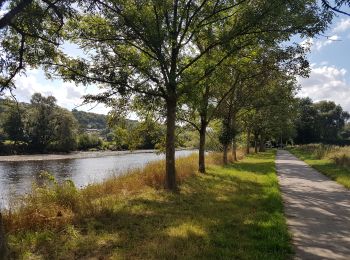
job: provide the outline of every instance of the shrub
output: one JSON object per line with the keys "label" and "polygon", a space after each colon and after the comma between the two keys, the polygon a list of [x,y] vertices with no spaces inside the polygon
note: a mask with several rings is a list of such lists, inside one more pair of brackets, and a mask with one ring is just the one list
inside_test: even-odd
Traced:
{"label": "shrub", "polygon": [[94,148],[98,148],[98,149],[102,147],[103,141],[96,135],[86,134],[82,134],[78,136],[78,149],[81,150],[88,150]]}

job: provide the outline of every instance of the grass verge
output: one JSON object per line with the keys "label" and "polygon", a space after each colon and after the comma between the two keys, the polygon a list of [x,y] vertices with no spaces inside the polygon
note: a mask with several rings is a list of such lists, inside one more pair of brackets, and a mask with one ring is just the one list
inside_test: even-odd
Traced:
{"label": "grass verge", "polygon": [[[135,189],[132,182],[136,177],[127,176],[128,181],[118,181],[123,184],[117,188],[115,180],[108,184],[95,185],[84,190],[75,192],[76,202],[63,193],[61,199],[67,196],[65,209],[58,218],[69,216],[63,223],[53,225],[44,223],[27,227],[15,223],[7,216],[7,224],[12,224],[8,239],[13,258],[36,259],[206,259],[285,259],[291,257],[290,239],[283,214],[283,207],[276,176],[274,163],[275,153],[270,152],[247,156],[244,160],[230,166],[210,165],[206,175],[193,174],[182,181],[179,194],[172,194],[148,185],[137,184]],[[56,213],[59,203],[46,202],[46,207]],[[85,200],[88,205],[84,204],[81,200]],[[138,175],[138,179],[145,180]],[[91,207],[90,211],[84,207]],[[127,190],[127,184],[131,186]],[[14,214],[11,218],[16,219]]]}
{"label": "grass verge", "polygon": [[[312,167],[330,178],[335,181],[349,189],[350,189],[350,169],[348,166],[344,166],[338,162],[341,157],[323,156],[319,156],[319,152],[315,152],[314,149],[310,149],[311,146],[302,146],[298,147],[295,147],[287,149],[300,159],[304,161]],[[317,151],[320,149],[316,150]]]}

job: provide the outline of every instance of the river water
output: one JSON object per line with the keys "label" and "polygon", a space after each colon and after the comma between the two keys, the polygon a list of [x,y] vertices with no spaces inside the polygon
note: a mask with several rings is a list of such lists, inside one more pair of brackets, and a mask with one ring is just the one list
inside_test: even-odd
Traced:
{"label": "river water", "polygon": [[[107,178],[120,175],[131,169],[142,167],[150,162],[164,159],[165,155],[147,152],[149,153],[132,153],[110,156],[106,156],[95,158],[83,158],[73,159],[53,160],[31,161],[0,162],[0,207],[7,207],[9,202],[9,198],[30,191],[33,183],[40,184],[40,173],[44,171],[48,171],[60,182],[68,179],[73,181],[76,186],[80,188],[92,183],[100,182]],[[176,157],[188,156],[195,151],[176,151]]]}

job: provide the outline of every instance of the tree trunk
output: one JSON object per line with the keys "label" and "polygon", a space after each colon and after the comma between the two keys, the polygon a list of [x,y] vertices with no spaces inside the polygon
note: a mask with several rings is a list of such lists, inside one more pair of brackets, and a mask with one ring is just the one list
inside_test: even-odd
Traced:
{"label": "tree trunk", "polygon": [[248,127],[247,136],[247,141],[246,150],[246,154],[249,154],[250,152],[250,138],[251,132],[250,134],[250,130]]}
{"label": "tree trunk", "polygon": [[224,144],[223,147],[223,161],[224,165],[227,165],[228,163],[228,144]]}
{"label": "tree trunk", "polygon": [[232,144],[232,153],[233,161],[238,161],[237,158],[237,148],[236,141],[237,140],[233,139]]}
{"label": "tree trunk", "polygon": [[0,260],[7,259],[8,259],[8,252],[6,238],[5,233],[4,226],[1,213],[0,214]]}
{"label": "tree trunk", "polygon": [[254,144],[254,149],[255,153],[258,153],[258,142],[256,138],[255,137]]}
{"label": "tree trunk", "polygon": [[200,135],[199,152],[199,171],[200,173],[204,173],[206,172],[205,161],[205,152],[206,134],[206,124],[202,122],[201,121]]}
{"label": "tree trunk", "polygon": [[265,144],[263,135],[261,133],[260,138],[260,143],[259,141],[260,145],[259,151],[261,152],[265,152]]}
{"label": "tree trunk", "polygon": [[208,84],[207,84],[205,88],[205,94],[204,92],[203,100],[200,107],[200,128],[199,130],[200,134],[199,155],[199,171],[200,173],[204,173],[206,172],[205,161],[205,155],[206,135],[206,130],[208,123],[207,115],[208,111],[209,94],[210,88]]}
{"label": "tree trunk", "polygon": [[175,157],[175,133],[176,111],[176,106],[177,102],[175,93],[173,93],[168,95],[167,102],[167,112],[166,116],[167,120],[166,123],[167,127],[166,134],[166,176],[165,185],[166,189],[173,191],[177,190],[176,178]]}

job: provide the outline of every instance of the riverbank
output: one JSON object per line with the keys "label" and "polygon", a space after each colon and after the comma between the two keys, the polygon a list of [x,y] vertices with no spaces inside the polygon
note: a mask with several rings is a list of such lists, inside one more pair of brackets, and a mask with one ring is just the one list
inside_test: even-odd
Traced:
{"label": "riverbank", "polygon": [[151,163],[142,170],[117,179],[112,179],[101,184],[92,185],[79,191],[69,184],[63,187],[55,186],[50,191],[40,189],[28,199],[28,205],[15,213],[4,215],[6,224],[10,249],[14,258],[77,259],[97,258],[102,259],[172,259],[181,258],[192,259],[196,258],[205,259],[287,259],[291,252],[290,239],[283,214],[283,207],[275,171],[273,151],[256,155],[250,155],[236,164],[224,167],[215,164],[215,158],[208,158],[208,172],[204,176],[196,173],[197,156],[177,159],[180,193],[173,194],[162,190],[164,162]]}
{"label": "riverbank", "polygon": [[[157,153],[159,150],[135,150],[133,151],[89,151],[85,152],[83,151],[73,152],[66,154],[44,154],[22,155],[16,155],[4,156],[0,156],[0,162],[9,162],[32,161],[41,161],[64,160],[75,159],[96,158],[123,155],[129,154],[152,153]],[[178,151],[185,150],[193,150],[191,149],[178,149]]]}

